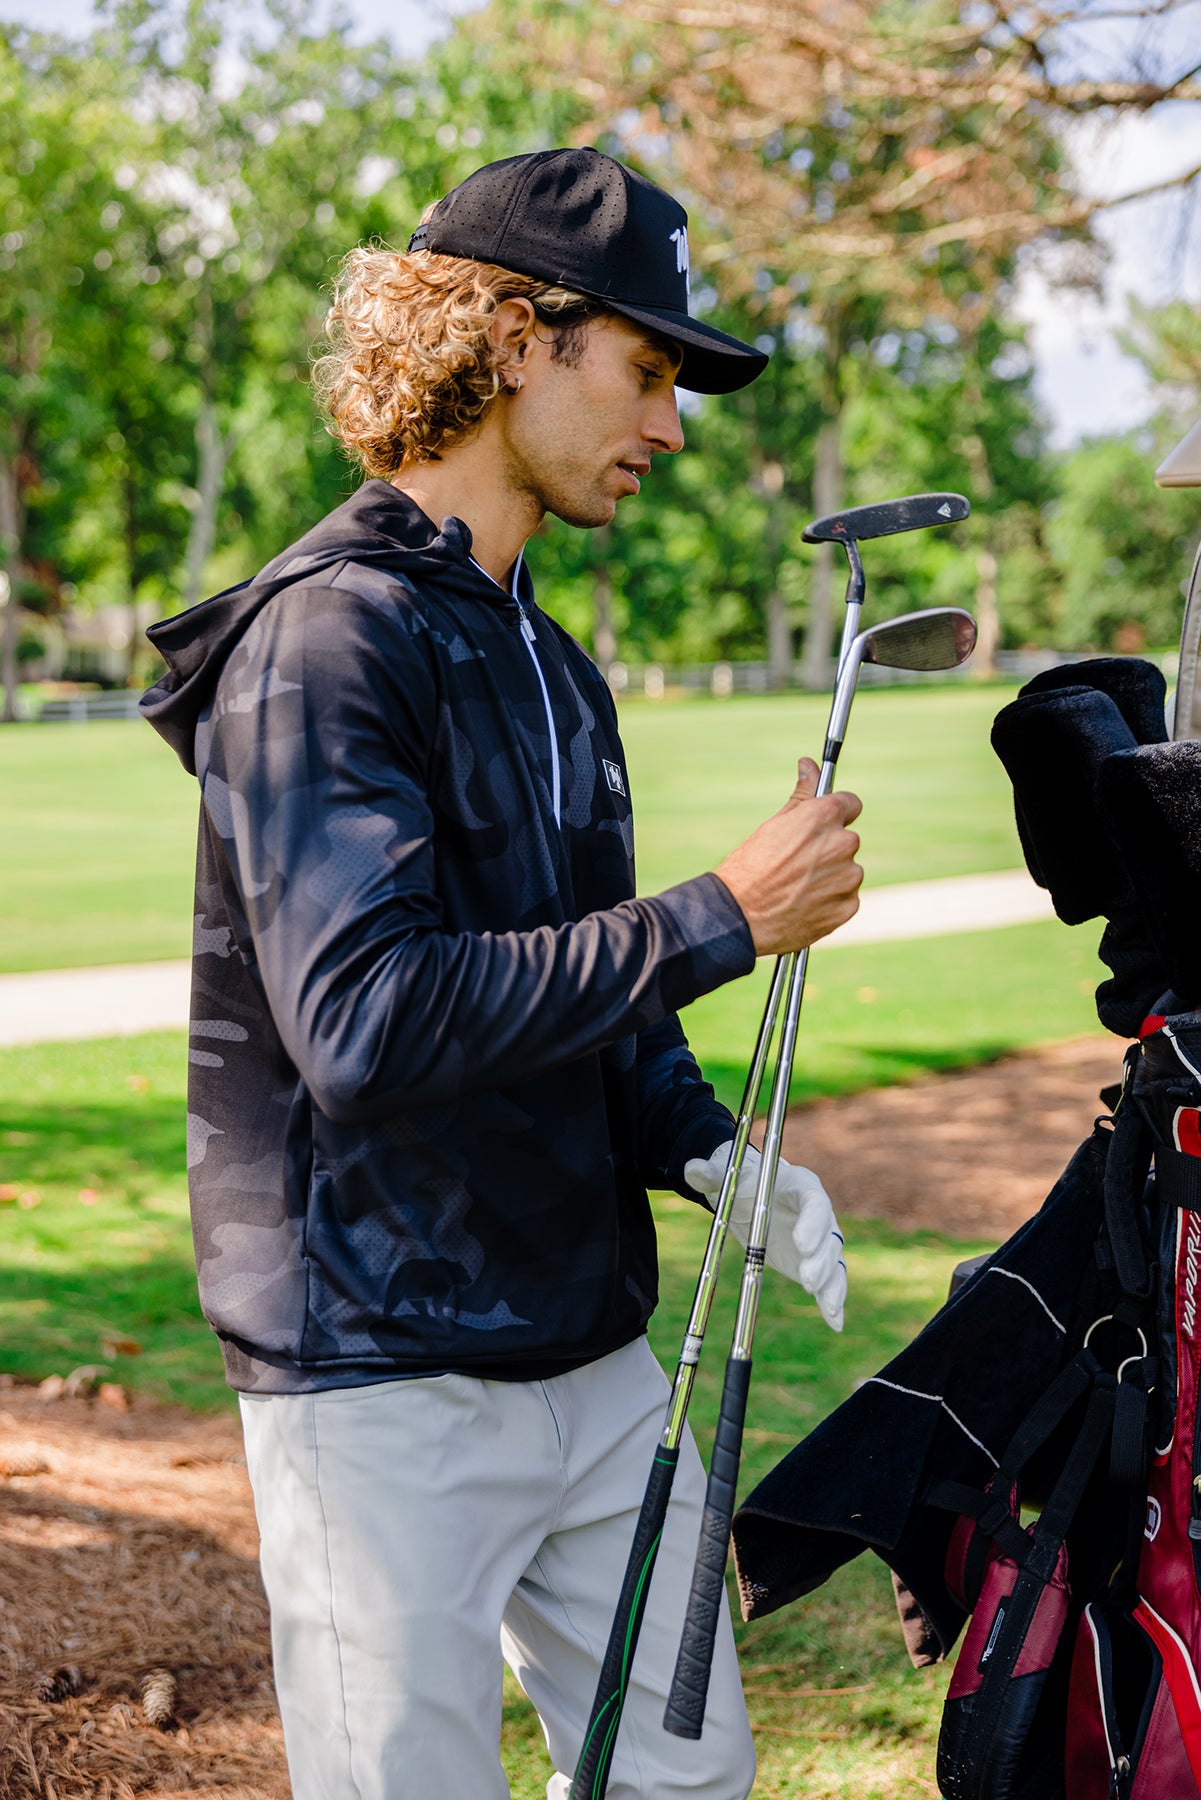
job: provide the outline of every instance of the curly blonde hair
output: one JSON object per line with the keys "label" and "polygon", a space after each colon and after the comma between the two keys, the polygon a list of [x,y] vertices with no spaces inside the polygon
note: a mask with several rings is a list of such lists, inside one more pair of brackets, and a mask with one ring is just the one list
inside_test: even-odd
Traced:
{"label": "curly blonde hair", "polygon": [[313,363],[313,386],[331,432],[367,475],[391,479],[405,463],[437,461],[441,451],[471,435],[500,389],[504,355],[490,339],[490,321],[499,304],[512,297],[530,300],[537,318],[554,332],[552,356],[572,362],[581,354],[587,322],[606,312],[601,303],[573,291],[493,265],[424,251],[400,254],[378,245],[355,248],[346,256],[336,277],[325,329],[334,349]]}

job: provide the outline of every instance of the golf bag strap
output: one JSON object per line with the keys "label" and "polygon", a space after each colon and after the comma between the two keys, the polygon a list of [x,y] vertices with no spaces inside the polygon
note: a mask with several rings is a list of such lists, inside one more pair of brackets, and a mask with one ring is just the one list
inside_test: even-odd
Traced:
{"label": "golf bag strap", "polygon": [[989,1484],[990,1491],[1008,1493],[1036,1451],[1040,1449],[1071,1409],[1093,1385],[1100,1371],[1100,1363],[1087,1347],[1082,1347],[1060,1372],[1031,1409],[1015,1432],[1001,1458],[997,1473]]}
{"label": "golf bag strap", "polygon": [[993,1542],[1001,1553],[1022,1568],[1031,1552],[1031,1535],[1021,1527],[1016,1517],[1015,1495],[1020,1492],[1020,1476],[1030,1458],[1049,1438],[1098,1377],[1101,1369],[1090,1351],[1082,1348],[1035,1404],[1010,1441],[994,1476],[984,1491],[950,1480],[935,1481],[928,1489],[924,1499],[933,1506],[976,1520],[976,1525],[965,1560],[965,1578],[970,1595],[978,1594],[986,1563],[986,1545]]}
{"label": "golf bag strap", "polygon": [[989,1489],[982,1491],[957,1482],[947,1480],[933,1483],[925,1496],[928,1504],[975,1520],[978,1535],[994,1543],[1004,1556],[1021,1566],[1029,1550],[1031,1541],[1014,1516],[1010,1499]]}
{"label": "golf bag strap", "polygon": [[958,1751],[964,1767],[982,1772],[989,1768],[998,1728],[1018,1659],[1042,1594],[1056,1567],[1066,1532],[1075,1515],[1111,1430],[1116,1383],[1113,1376],[1099,1371],[1089,1398],[1084,1421],[1043,1512],[1027,1534],[1030,1543],[995,1641],[977,1703]]}
{"label": "golf bag strap", "polygon": [[[1150,1272],[1138,1220],[1152,1155],[1152,1138],[1147,1125],[1127,1095],[1117,1109],[1105,1164],[1104,1183],[1105,1225],[1118,1282],[1126,1299],[1145,1304],[1151,1293]],[[1138,1055],[1137,1045],[1128,1054],[1128,1060]]]}
{"label": "golf bag strap", "polygon": [[1047,1580],[1054,1568],[1058,1553],[1105,1445],[1111,1438],[1117,1389],[1116,1377],[1101,1369],[1096,1375],[1081,1428],[1065,1460],[1059,1477],[1031,1532],[1032,1548],[1027,1564],[1033,1573]]}
{"label": "golf bag strap", "polygon": [[1148,1453],[1149,1390],[1156,1358],[1139,1358],[1133,1368],[1128,1364],[1123,1366],[1116,1391],[1109,1471],[1110,1482],[1121,1488],[1136,1488],[1142,1493],[1147,1479]]}
{"label": "golf bag strap", "polygon": [[1161,1145],[1156,1148],[1155,1162],[1157,1195],[1165,1204],[1187,1211],[1201,1211],[1201,1157]]}

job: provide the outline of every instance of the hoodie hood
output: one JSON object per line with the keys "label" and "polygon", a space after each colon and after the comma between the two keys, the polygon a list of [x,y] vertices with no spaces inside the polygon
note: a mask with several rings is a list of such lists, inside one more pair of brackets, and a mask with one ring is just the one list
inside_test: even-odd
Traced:
{"label": "hoodie hood", "polygon": [[[253,577],[151,627],[145,634],[167,663],[167,672],[141,697],[140,711],[174,750],[189,773],[196,774],[195,730],[209,704],[227,658],[264,606],[286,587],[307,583],[325,586],[331,571],[349,562],[376,567],[503,610],[516,605],[471,558],[472,534],[460,518],[448,517],[439,529],[411,498],[383,479],[372,479]],[[519,584],[525,604],[533,604],[523,563]]]}

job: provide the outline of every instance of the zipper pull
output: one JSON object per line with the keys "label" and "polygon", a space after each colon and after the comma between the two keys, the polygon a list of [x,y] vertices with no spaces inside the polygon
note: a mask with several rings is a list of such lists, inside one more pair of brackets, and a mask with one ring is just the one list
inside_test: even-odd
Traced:
{"label": "zipper pull", "polygon": [[1187,1530],[1189,1539],[1195,1542],[1201,1541],[1201,1474],[1193,1478],[1191,1489],[1191,1513]]}
{"label": "zipper pull", "polygon": [[514,598],[519,614],[521,634],[527,643],[533,644],[536,640],[535,632],[528,610],[515,593]]}

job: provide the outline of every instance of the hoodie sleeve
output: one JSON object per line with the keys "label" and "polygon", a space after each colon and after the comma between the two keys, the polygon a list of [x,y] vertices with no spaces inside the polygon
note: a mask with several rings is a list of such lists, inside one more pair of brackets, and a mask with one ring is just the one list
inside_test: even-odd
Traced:
{"label": "hoodie sleeve", "polygon": [[205,808],[245,908],[251,953],[283,1044],[321,1110],[342,1122],[369,1121],[403,1108],[444,1104],[464,1095],[522,1081],[664,1021],[677,1009],[754,966],[753,944],[741,910],[718,877],[705,874],[652,898],[634,899],[566,924],[500,932],[447,932],[435,879],[434,815],[429,796],[431,752],[449,705],[421,615],[390,602],[326,588],[293,588],[280,595],[257,618],[222,673],[210,717],[197,733],[197,763]]}
{"label": "hoodie sleeve", "polygon": [[729,1110],[716,1099],[713,1088],[704,1078],[677,1017],[673,1014],[638,1034],[637,1058],[640,1177],[647,1187],[673,1189],[687,1199],[698,1200],[698,1195],[684,1182],[684,1166],[691,1157],[706,1157],[734,1136],[735,1122]]}

